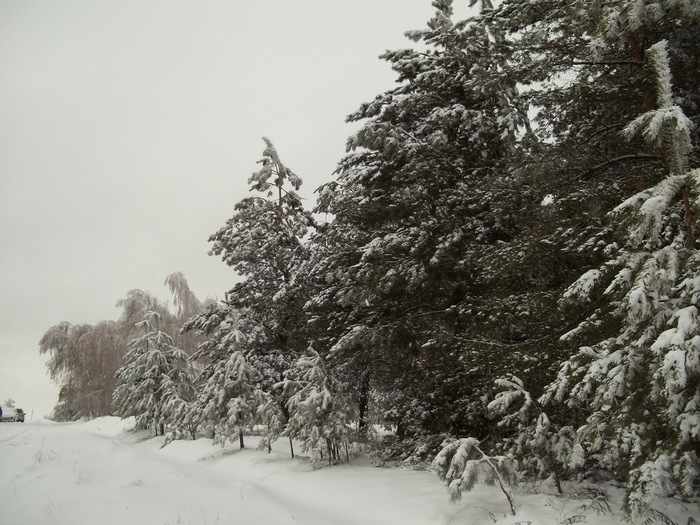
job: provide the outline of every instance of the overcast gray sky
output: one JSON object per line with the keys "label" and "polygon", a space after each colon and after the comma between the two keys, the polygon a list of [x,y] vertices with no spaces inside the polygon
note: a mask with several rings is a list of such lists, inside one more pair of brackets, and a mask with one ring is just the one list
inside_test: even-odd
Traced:
{"label": "overcast gray sky", "polygon": [[247,177],[255,170],[264,146],[260,136],[270,137],[285,163],[305,181],[301,191],[313,207],[313,190],[330,178],[353,129],[344,123],[345,116],[393,85],[395,74],[377,56],[385,50],[411,46],[403,31],[422,28],[435,10],[427,0],[0,0],[0,403],[11,397],[37,417],[51,412],[58,390],[49,382],[37,344],[46,329],[60,322],[89,323],[118,318],[115,302],[136,287],[165,298],[164,277],[182,270],[198,297],[221,296],[235,282],[231,269],[210,255],[208,239],[232,214],[234,204],[248,194]]}

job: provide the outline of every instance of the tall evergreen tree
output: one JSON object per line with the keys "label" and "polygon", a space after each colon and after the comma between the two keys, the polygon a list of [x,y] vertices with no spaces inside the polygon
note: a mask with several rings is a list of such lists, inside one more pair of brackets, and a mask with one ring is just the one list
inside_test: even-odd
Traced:
{"label": "tall evergreen tree", "polygon": [[[485,299],[480,259],[485,246],[512,242],[519,228],[513,216],[519,194],[512,189],[508,160],[522,134],[528,131],[526,108],[521,103],[515,81],[503,67],[502,36],[496,23],[487,25],[476,19],[454,23],[450,1],[435,1],[436,14],[425,30],[409,32],[408,36],[425,48],[394,51],[382,55],[397,73],[400,86],[381,95],[348,118],[353,122],[364,121],[363,126],[348,142],[349,153],[340,163],[337,179],[320,189],[318,212],[332,213],[333,221],[316,239],[314,278],[320,289],[308,307],[325,335],[323,353],[334,367],[342,366],[352,382],[372,391],[375,399],[388,401],[379,411],[381,421],[394,425],[401,440],[414,440],[415,450],[430,451],[442,441],[443,434],[468,432],[485,436],[488,424],[481,397],[491,383],[485,370],[503,361],[507,348],[479,343],[481,302]],[[361,408],[367,392],[360,389],[356,397]]]}
{"label": "tall evergreen tree", "polygon": [[302,242],[313,222],[311,214],[305,211],[300,198],[296,192],[302,184],[301,179],[282,163],[275,148],[268,139],[264,139],[266,144],[261,163],[263,167],[249,178],[251,190],[263,194],[249,197],[236,204],[234,216],[228,220],[226,225],[211,237],[213,255],[218,255],[244,279],[227,292],[227,303],[239,311],[249,328],[257,334],[251,340],[280,351],[292,348],[299,323],[297,317],[304,299],[300,294],[297,270],[307,251]]}
{"label": "tall evergreen tree", "polygon": [[136,416],[136,428],[150,428],[157,435],[165,434],[166,418],[166,405],[173,402],[173,398],[186,400],[191,396],[192,376],[189,368],[187,355],[181,350],[173,346],[171,337],[159,329],[161,315],[153,311],[147,313],[143,321],[136,324],[146,333],[129,342],[124,364],[116,373],[117,383],[113,397],[114,406],[117,414],[123,417]]}
{"label": "tall evergreen tree", "polygon": [[[692,395],[697,391],[692,354],[684,341],[691,341],[697,331],[691,309],[695,261],[696,206],[693,167],[698,159],[697,125],[700,118],[696,81],[689,71],[700,59],[698,32],[687,29],[700,20],[700,9],[696,2],[618,1],[595,4],[560,2],[522,2],[506,0],[490,17],[504,22],[511,31],[508,42],[523,83],[533,86],[528,96],[539,112],[537,120],[540,139],[525,155],[522,170],[548,181],[557,229],[546,237],[548,243],[561,250],[581,276],[564,293],[561,356],[565,362],[556,379],[537,402],[517,380],[500,382],[506,389],[493,408],[518,407],[517,418],[507,416],[522,431],[513,450],[531,449],[529,457],[548,469],[585,468],[597,475],[606,474],[629,482],[629,511],[640,513],[657,493],[689,493],[696,474],[697,436],[684,422],[694,419]],[[670,70],[678,73],[671,91]],[[521,424],[529,416],[529,429]]]}
{"label": "tall evergreen tree", "polygon": [[210,376],[202,386],[199,396],[198,403],[201,407],[199,425],[209,428],[215,443],[223,444],[228,440],[233,440],[237,435],[241,449],[244,448],[244,431],[255,422],[258,407],[261,403],[261,393],[255,386],[254,372],[250,367],[240,351],[233,351],[225,361],[221,361],[214,366]]}
{"label": "tall evergreen tree", "polygon": [[[261,390],[275,401],[286,423],[288,415],[285,398],[282,391],[273,387],[284,379],[284,372],[291,368],[306,345],[302,307],[305,301],[304,280],[298,271],[308,252],[302,241],[314,222],[310,213],[305,211],[297,191],[301,185],[301,179],[282,163],[276,149],[268,139],[264,139],[266,145],[261,162],[262,167],[250,177],[249,184],[256,195],[248,197],[236,204],[234,216],[211,238],[213,255],[218,255],[243,278],[226,295],[226,300],[187,323],[184,328],[202,330],[209,335],[193,358],[206,364],[199,381],[208,384],[220,375],[234,352],[239,352],[253,372]],[[260,398],[260,404],[270,400]]]}
{"label": "tall evergreen tree", "polygon": [[[232,436],[217,431],[219,422],[226,416],[225,407],[228,401],[222,390],[225,382],[227,364],[231,355],[240,350],[242,340],[246,337],[239,329],[240,318],[236,310],[223,303],[212,303],[201,313],[187,321],[182,328],[183,332],[189,332],[204,338],[196,352],[192,355],[191,360],[198,370],[195,382],[197,391],[195,400],[187,410],[180,410],[176,425],[190,429],[195,438],[198,428],[219,442],[224,442]],[[218,397],[218,401],[213,400]]]}
{"label": "tall evergreen tree", "polygon": [[[697,218],[700,205],[700,170],[689,168],[689,155],[693,149],[690,122],[674,101],[666,41],[661,41],[648,50],[649,63],[657,82],[657,108],[643,114],[625,128],[626,136],[643,134],[649,142],[656,145],[668,168],[668,175],[658,183],[636,194],[618,206],[610,215],[617,222],[615,242],[606,247],[609,258],[601,267],[589,271],[573,284],[564,300],[597,300],[594,312],[576,328],[564,336],[565,340],[592,341],[563,365],[557,379],[549,388],[544,401],[562,401],[571,406],[586,405],[586,422],[579,430],[579,440],[596,463],[596,470],[608,472],[629,481],[628,509],[635,514],[646,510],[656,496],[677,493],[687,496],[696,495],[700,474],[697,455],[700,448],[700,328],[698,312],[700,254],[696,242]],[[601,323],[608,328],[601,339]]]}

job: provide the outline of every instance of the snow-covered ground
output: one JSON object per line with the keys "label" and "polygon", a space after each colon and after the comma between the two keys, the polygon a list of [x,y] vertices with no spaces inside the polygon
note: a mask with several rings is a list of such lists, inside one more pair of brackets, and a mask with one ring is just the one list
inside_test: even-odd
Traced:
{"label": "snow-covered ground", "polygon": [[[65,524],[136,525],[194,524],[199,525],[249,524],[380,525],[470,524],[525,525],[583,523],[575,517],[584,514],[582,505],[591,505],[590,499],[547,495],[543,485],[537,494],[515,491],[517,516],[510,515],[507,502],[498,488],[479,486],[459,503],[451,503],[443,486],[434,474],[401,469],[378,468],[356,459],[353,464],[315,469],[306,458],[290,459],[286,442],[278,442],[271,455],[255,449],[256,437],[247,437],[247,448],[241,451],[233,444],[224,448],[212,445],[210,440],[176,441],[161,449],[163,439],[126,431],[131,421],[114,418],[100,418],[93,421],[61,424],[45,421],[0,424],[0,524],[9,525]],[[682,525],[687,524],[689,515],[700,521],[699,507],[659,502],[659,507]],[[619,511],[598,515],[592,507],[586,512],[585,523],[599,525],[623,522]],[[620,492],[611,493],[619,503]]]}

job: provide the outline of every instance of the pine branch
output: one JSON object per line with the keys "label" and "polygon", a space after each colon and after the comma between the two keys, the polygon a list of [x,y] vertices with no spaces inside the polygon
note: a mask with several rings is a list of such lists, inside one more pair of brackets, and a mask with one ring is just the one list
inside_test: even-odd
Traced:
{"label": "pine branch", "polygon": [[446,156],[438,151],[432,146],[420,140],[411,133],[407,131],[400,127],[396,127],[395,129],[401,132],[411,139],[417,142],[416,143],[426,147],[440,160],[446,163],[455,175],[461,176],[461,172],[458,167],[453,164]]}
{"label": "pine branch", "polygon": [[514,347],[521,346],[530,345],[534,343],[538,343],[555,337],[555,334],[549,334],[539,338],[533,339],[528,339],[524,341],[518,342],[492,341],[481,339],[482,340],[472,339],[461,339],[461,341],[468,343],[477,344],[481,344],[489,346],[504,347]]}
{"label": "pine branch", "polygon": [[623,122],[618,122],[605,126],[591,134],[591,135],[581,141],[579,145],[584,145],[590,142],[598,136],[609,131],[619,128],[623,128],[627,125]]}
{"label": "pine branch", "polygon": [[581,175],[581,178],[588,178],[594,173],[604,168],[621,162],[637,160],[652,161],[658,161],[663,160],[661,156],[653,154],[631,154],[627,155],[623,155],[606,161],[591,168]]}
{"label": "pine branch", "polygon": [[573,66],[594,66],[621,65],[627,65],[642,66],[646,63],[642,60],[620,60],[616,61],[572,61],[571,64]]}
{"label": "pine branch", "polygon": [[695,220],[692,206],[690,200],[690,189],[688,184],[686,184],[683,189],[683,196],[682,196],[684,211],[684,221],[686,236],[685,247],[690,250],[695,249],[696,242],[695,239]]}

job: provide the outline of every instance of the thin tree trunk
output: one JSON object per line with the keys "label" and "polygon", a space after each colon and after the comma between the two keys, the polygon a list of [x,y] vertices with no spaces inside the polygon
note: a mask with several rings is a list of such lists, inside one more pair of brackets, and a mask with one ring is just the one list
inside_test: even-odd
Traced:
{"label": "thin tree trunk", "polygon": [[370,372],[364,372],[361,383],[359,401],[359,407],[358,436],[360,438],[365,438],[367,435],[367,426],[366,415],[368,410],[369,402],[370,378]]}
{"label": "thin tree trunk", "polygon": [[690,202],[690,194],[689,184],[684,185],[683,194],[684,218],[685,223],[686,239],[685,245],[687,249],[695,249],[696,243],[694,229],[694,216],[691,203]]}
{"label": "thin tree trunk", "polygon": [[289,441],[291,456],[293,460],[295,458],[295,454],[293,444],[292,439],[293,438],[289,437]]}
{"label": "thin tree trunk", "polygon": [[240,449],[242,449],[245,447],[244,444],[244,437],[243,430],[242,428],[239,432],[239,439]]}
{"label": "thin tree trunk", "polygon": [[553,466],[554,464],[552,471],[555,478],[555,482],[557,487],[558,493],[560,496],[563,495],[563,491],[561,483],[561,478],[559,473],[559,469],[553,459],[551,459],[553,462]]}
{"label": "thin tree trunk", "polygon": [[[631,58],[632,56],[633,63],[638,64],[638,67],[643,68],[646,61],[644,45],[636,35],[632,35],[628,38],[628,42]],[[653,88],[647,84],[642,87],[642,100],[647,111],[652,111],[656,106],[655,94]]]}
{"label": "thin tree trunk", "polygon": [[489,456],[486,455],[479,447],[475,447],[478,452],[482,455],[482,459],[493,471],[495,475],[500,488],[504,494],[510,505],[511,511],[513,516],[517,515],[516,514],[513,497],[507,489],[496,466],[494,465]]}

